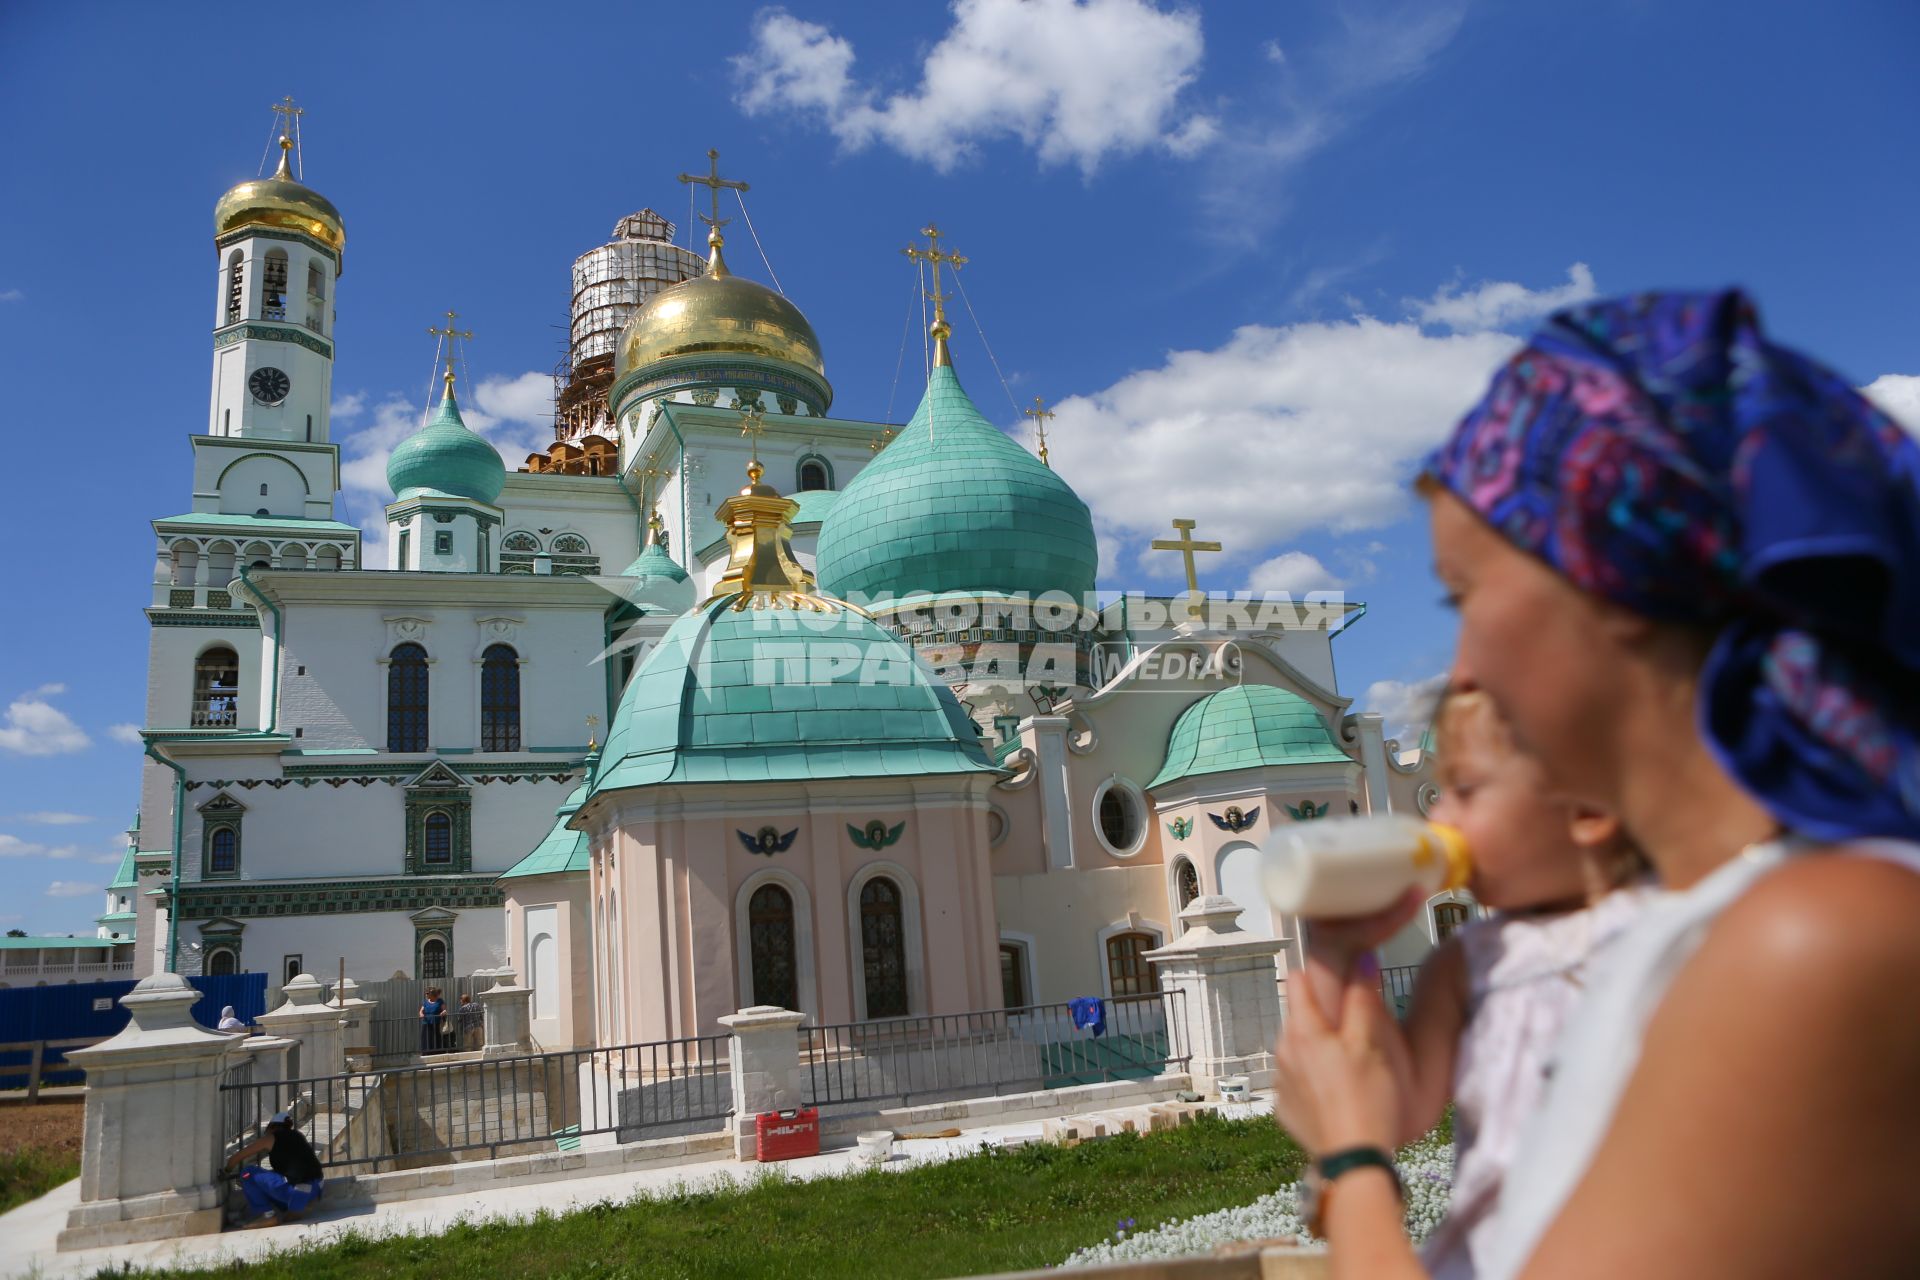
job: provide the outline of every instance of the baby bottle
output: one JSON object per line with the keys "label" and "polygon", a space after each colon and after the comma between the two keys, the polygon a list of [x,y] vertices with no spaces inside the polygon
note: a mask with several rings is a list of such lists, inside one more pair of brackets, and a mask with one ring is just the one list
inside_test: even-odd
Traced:
{"label": "baby bottle", "polygon": [[1459,830],[1413,817],[1395,816],[1327,820],[1281,827],[1269,841],[1263,861],[1263,883],[1271,905],[1276,911],[1312,918],[1331,919],[1364,916],[1386,909],[1416,885],[1429,894],[1465,886],[1471,868],[1466,840]]}

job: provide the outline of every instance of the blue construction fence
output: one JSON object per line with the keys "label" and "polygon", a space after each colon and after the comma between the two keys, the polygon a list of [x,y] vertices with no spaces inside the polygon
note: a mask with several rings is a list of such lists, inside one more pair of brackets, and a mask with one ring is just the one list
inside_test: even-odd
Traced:
{"label": "blue construction fence", "polygon": [[[131,1015],[118,1001],[135,987],[133,979],[0,989],[0,1045],[88,1038],[101,1041],[118,1033],[128,1025]],[[190,1012],[197,1022],[212,1030],[217,1024],[224,1006],[233,1005],[240,1020],[250,1023],[266,1010],[267,973],[188,977],[188,982],[202,994]],[[25,1089],[31,1060],[31,1050],[0,1050],[0,1089]],[[64,1066],[64,1051],[48,1049],[43,1063],[42,1085],[77,1084],[85,1079],[79,1068]]]}

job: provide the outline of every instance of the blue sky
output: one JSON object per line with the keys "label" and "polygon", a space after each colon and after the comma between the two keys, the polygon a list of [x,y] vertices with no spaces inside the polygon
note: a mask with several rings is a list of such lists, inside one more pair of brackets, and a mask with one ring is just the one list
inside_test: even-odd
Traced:
{"label": "blue sky", "polygon": [[[226,186],[255,174],[281,94],[303,103],[306,179],[341,207],[350,233],[340,291],[334,434],[349,461],[344,519],[377,517],[383,454],[419,413],[433,349],[424,329],[452,306],[473,329],[474,417],[513,457],[544,434],[545,375],[560,354],[572,259],[643,204],[685,225],[688,193],[673,178],[719,147],[724,171],[754,184],[747,203],[780,283],[820,331],[840,415],[905,419],[922,380],[917,336],[900,356],[913,283],[898,249],[930,218],[969,259],[965,288],[1010,391],[960,309],[955,362],[978,404],[1010,427],[1034,394],[1058,403],[1052,458],[1096,510],[1106,587],[1169,587],[1178,564],[1139,551],[1176,514],[1228,548],[1203,564],[1203,586],[1345,589],[1371,612],[1336,648],[1343,690],[1400,718],[1449,647],[1406,474],[1524,327],[1557,301],[1651,286],[1748,285],[1775,333],[1817,353],[1913,419],[1920,416],[1920,248],[1913,229],[1920,9],[1906,3],[1392,3],[998,0],[883,6],[796,1],[782,10],[750,5],[357,6],[226,9],[125,4],[9,4],[0,16],[0,402],[14,459],[0,478],[14,543],[0,678],[0,922],[37,931],[86,932],[134,804],[138,748],[122,739],[143,708],[152,519],[189,507],[189,434],[204,427],[210,356],[211,207]],[[736,221],[730,261],[764,280],[758,253]]]}

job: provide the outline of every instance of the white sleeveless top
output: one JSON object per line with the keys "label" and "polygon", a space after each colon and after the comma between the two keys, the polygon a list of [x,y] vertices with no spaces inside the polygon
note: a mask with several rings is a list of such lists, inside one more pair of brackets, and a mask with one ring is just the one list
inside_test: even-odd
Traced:
{"label": "white sleeveless top", "polygon": [[[1805,843],[1795,839],[1752,846],[1688,890],[1660,895],[1593,968],[1589,990],[1556,1047],[1539,1106],[1523,1128],[1497,1213],[1483,1235],[1475,1235],[1475,1258],[1482,1280],[1509,1280],[1517,1276],[1577,1186],[1602,1143],[1620,1099],[1637,1066],[1645,1029],[1677,974],[1691,958],[1715,920],[1733,902]],[[1920,845],[1890,840],[1852,841],[1820,856],[1873,856],[1920,871]]]}
{"label": "white sleeveless top", "polygon": [[1459,935],[1467,984],[1466,1016],[1455,1061],[1452,1084],[1456,1162],[1448,1214],[1422,1247],[1422,1258],[1435,1280],[1459,1280],[1473,1275],[1525,1122],[1539,1102],[1549,1058],[1571,1013],[1585,993],[1588,962],[1621,935],[1659,891],[1637,885],[1617,891],[1592,906],[1541,919],[1493,917],[1467,926]]}

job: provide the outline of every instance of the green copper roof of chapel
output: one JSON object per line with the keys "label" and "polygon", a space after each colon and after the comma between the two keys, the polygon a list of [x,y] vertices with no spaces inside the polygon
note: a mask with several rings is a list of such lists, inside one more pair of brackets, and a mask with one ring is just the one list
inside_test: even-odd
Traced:
{"label": "green copper roof of chapel", "polygon": [[1264,766],[1321,763],[1352,763],[1352,758],[1340,748],[1321,713],[1299,695],[1273,686],[1253,684],[1221,690],[1199,700],[1182,712],[1171,732],[1165,763],[1148,788],[1154,788],[1188,777]]}
{"label": "green copper roof of chapel", "polygon": [[906,644],[860,613],[835,606],[825,613],[756,601],[761,606],[735,611],[731,595],[702,605],[678,619],[632,678],[612,718],[588,797],[613,789],[660,784],[947,774],[993,770],[975,732],[950,689],[936,680]]}
{"label": "green copper roof of chapel", "polygon": [[558,809],[554,827],[525,857],[501,875],[499,879],[586,871],[589,866],[589,848],[587,834],[567,829],[567,821],[586,799],[588,785],[583,782],[566,799]]}
{"label": "green copper roof of chapel", "polygon": [[688,581],[689,574],[678,564],[665,549],[656,543],[650,542],[637,557],[621,572],[621,576],[643,579],[662,578],[676,583]]}
{"label": "green copper roof of chapel", "polygon": [[390,456],[386,472],[390,487],[397,498],[411,497],[417,492],[463,497],[491,504],[497,499],[505,480],[505,465],[493,445],[464,425],[450,383],[435,418],[399,444]]}
{"label": "green copper roof of chapel", "polygon": [[924,398],[906,429],[846,486],[821,525],[817,547],[817,572],[822,590],[842,598],[946,592],[1028,594],[1063,591],[1079,596],[1092,591],[1099,562],[1089,508],[1058,475],[985,419],[965,393],[950,365],[934,367]]}
{"label": "green copper roof of chapel", "polygon": [[131,888],[136,886],[135,863],[135,850],[130,846],[126,851],[115,875],[107,888],[112,889]]}

